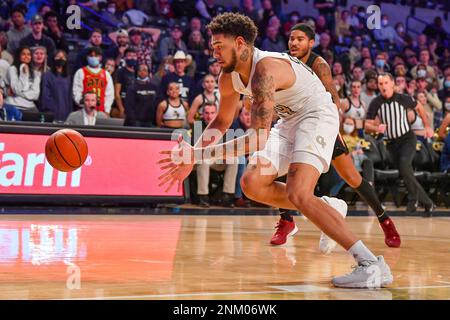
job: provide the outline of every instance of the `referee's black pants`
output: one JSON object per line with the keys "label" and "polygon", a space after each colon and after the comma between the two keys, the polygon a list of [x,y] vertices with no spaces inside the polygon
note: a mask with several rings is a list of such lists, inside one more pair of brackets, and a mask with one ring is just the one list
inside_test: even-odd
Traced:
{"label": "referee's black pants", "polygon": [[403,179],[408,192],[408,203],[415,203],[418,201],[426,206],[432,205],[432,201],[414,176],[414,170],[412,165],[416,150],[417,139],[413,131],[411,131],[397,139],[390,140],[387,145],[387,149],[390,155],[394,165],[399,171],[400,175]]}

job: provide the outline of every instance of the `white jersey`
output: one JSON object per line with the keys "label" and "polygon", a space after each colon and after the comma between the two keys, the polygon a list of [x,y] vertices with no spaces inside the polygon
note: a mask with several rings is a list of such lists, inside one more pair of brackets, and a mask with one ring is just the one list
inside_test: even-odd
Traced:
{"label": "white jersey", "polygon": [[251,84],[255,69],[256,64],[261,60],[267,57],[271,57],[286,60],[290,62],[296,77],[295,83],[289,89],[280,90],[275,92],[275,110],[282,120],[293,117],[302,109],[306,106],[309,108],[320,108],[326,105],[333,104],[331,94],[327,92],[321,81],[315,73],[307,66],[298,59],[285,53],[281,53],[264,51],[254,48],[253,61],[248,84],[245,86],[240,77],[239,73],[233,71],[231,74],[233,86],[235,91],[246,96],[252,97]]}

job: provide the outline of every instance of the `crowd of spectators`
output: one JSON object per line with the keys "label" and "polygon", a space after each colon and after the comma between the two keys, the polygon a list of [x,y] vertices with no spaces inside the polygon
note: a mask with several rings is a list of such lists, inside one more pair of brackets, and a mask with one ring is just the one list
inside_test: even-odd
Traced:
{"label": "crowd of spectators", "polygon": [[[3,121],[18,121],[32,118],[31,113],[46,113],[55,122],[94,126],[97,118],[124,118],[124,126],[179,128],[189,128],[197,121],[207,122],[211,115],[217,113],[219,97],[217,82],[221,67],[212,56],[209,31],[204,27],[216,15],[226,11],[242,12],[254,20],[259,30],[256,46],[264,50],[283,52],[287,50],[287,42],[291,27],[300,22],[307,23],[314,27],[316,33],[315,52],[319,54],[330,64],[335,84],[343,103],[342,128],[349,137],[364,127],[364,118],[370,103],[378,94],[377,73],[388,71],[394,75],[397,92],[409,94],[422,103],[433,129],[438,129],[450,116],[450,39],[442,18],[438,16],[418,34],[406,30],[405,23],[392,24],[388,13],[381,16],[381,29],[370,30],[366,27],[366,8],[357,6],[343,7],[346,1],[328,0],[315,0],[316,16],[302,16],[301,5],[293,12],[284,12],[280,0],[241,0],[239,7],[218,5],[215,0],[11,0],[3,0],[0,7],[0,114]],[[73,4],[81,5],[83,26],[81,30],[69,30],[66,26],[66,7]],[[430,7],[436,5],[445,6],[447,2],[403,0],[392,0],[384,2]],[[235,180],[241,169],[233,166],[226,172],[225,194],[235,192],[235,182],[228,180],[231,171]],[[206,195],[207,175],[204,167],[196,173],[199,177],[199,194]],[[425,135],[418,116],[411,113],[410,118],[414,130],[419,137]],[[248,127],[246,110],[242,109],[236,117],[237,127]],[[364,160],[356,143],[349,143],[362,171]],[[238,203],[242,204],[242,194],[236,190]],[[450,166],[448,159],[442,167],[446,171]],[[440,130],[440,136],[445,139],[445,131]],[[203,196],[202,203],[207,204]]]}

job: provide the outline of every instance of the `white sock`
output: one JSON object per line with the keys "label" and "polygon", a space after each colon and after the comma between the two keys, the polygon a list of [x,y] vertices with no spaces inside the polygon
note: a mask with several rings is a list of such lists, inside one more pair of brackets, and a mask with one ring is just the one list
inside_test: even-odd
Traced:
{"label": "white sock", "polygon": [[358,240],[348,251],[354,258],[358,263],[360,263],[364,261],[377,261],[377,259],[375,255],[367,248],[361,240]]}

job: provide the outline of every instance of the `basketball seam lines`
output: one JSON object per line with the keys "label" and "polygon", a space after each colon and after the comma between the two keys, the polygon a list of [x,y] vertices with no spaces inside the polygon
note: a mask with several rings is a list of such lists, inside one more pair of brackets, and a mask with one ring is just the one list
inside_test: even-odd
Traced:
{"label": "basketball seam lines", "polygon": [[[74,147],[77,152],[77,154],[79,158],[79,162],[82,166],[81,156],[76,145],[75,144],[70,138],[70,137],[63,132],[60,132],[65,136],[66,136],[67,139],[72,143]],[[56,143],[56,140],[55,141]]]}
{"label": "basketball seam lines", "polygon": [[[56,141],[56,137],[54,137],[53,140],[54,140],[54,144],[57,150],[61,157],[61,159],[63,159],[66,164],[72,168],[77,168],[77,167],[72,165],[69,163],[68,162],[64,157],[59,149]],[[70,138],[69,140],[71,141]],[[77,151],[78,153],[78,150]]]}

